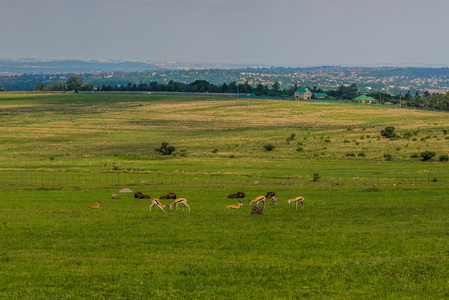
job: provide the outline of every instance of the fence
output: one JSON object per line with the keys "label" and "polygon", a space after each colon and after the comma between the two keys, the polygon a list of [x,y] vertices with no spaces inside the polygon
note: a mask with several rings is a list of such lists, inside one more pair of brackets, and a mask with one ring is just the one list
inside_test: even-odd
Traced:
{"label": "fence", "polygon": [[337,185],[343,184],[350,185],[397,185],[401,184],[416,185],[447,185],[449,181],[449,173],[424,171],[414,173],[400,172],[361,172],[357,174],[350,172],[336,172],[308,174],[293,174],[289,175],[272,173],[273,174],[242,174],[195,172],[167,172],[147,171],[143,172],[131,171],[111,171],[107,172],[93,171],[59,171],[37,170],[0,170],[0,185],[71,185],[134,184],[147,184],[162,185],[166,184],[229,185],[287,185],[298,186],[314,184]]}

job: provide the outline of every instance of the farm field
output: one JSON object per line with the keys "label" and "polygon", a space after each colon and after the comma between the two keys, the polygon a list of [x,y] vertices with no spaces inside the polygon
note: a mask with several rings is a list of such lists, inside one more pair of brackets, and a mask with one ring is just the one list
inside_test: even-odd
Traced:
{"label": "farm field", "polygon": [[[449,124],[448,113],[328,103],[210,97],[134,95],[36,95],[0,94],[0,299],[137,299],[148,298],[211,299],[373,298],[392,299],[445,299],[449,297],[448,162],[437,159],[449,153],[447,134]],[[149,213],[149,199],[135,199],[132,194],[119,194],[120,199],[109,199],[124,187],[156,197],[171,192],[187,199],[191,209],[164,212],[156,207]],[[248,200],[275,191],[279,204],[265,207],[262,215],[251,215]],[[246,192],[242,208],[235,210],[224,209],[228,204],[237,204],[237,199],[227,199],[227,195],[238,191]],[[392,125],[401,138],[389,139],[380,136],[380,130]],[[164,141],[176,148],[173,155],[161,155],[155,151]],[[299,196],[306,197],[304,209],[297,209],[286,200]],[[428,161],[421,161],[420,153],[433,150],[437,155]],[[86,209],[100,200],[100,209]],[[264,149],[267,143],[275,146],[271,152]],[[407,132],[413,133],[409,138],[401,137]]]}

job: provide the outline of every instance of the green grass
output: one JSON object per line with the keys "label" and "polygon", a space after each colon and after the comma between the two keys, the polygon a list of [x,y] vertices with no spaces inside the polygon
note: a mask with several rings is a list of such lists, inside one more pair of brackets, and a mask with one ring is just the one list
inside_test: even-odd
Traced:
{"label": "green grass", "polygon": [[[157,195],[172,191],[189,200],[192,211],[170,211],[165,213],[158,209],[149,213],[149,200],[137,200],[130,194],[121,194],[118,200],[108,199],[109,195],[117,192],[118,187],[98,188],[94,186],[81,190],[77,188],[3,190],[0,209],[2,250],[0,260],[0,297],[5,298],[51,299],[58,298],[126,298],[160,297],[165,298],[293,298],[297,297],[328,298],[340,297],[349,298],[445,298],[449,295],[448,282],[448,223],[449,203],[445,201],[446,189],[409,188],[369,192],[361,188],[331,187],[324,190],[320,188],[302,188],[300,193],[306,197],[305,208],[296,210],[287,200],[294,193],[290,187],[270,186],[265,188],[277,191],[279,202],[277,207],[266,207],[262,216],[251,216],[247,202],[238,210],[225,210],[226,205],[238,201],[226,199],[227,188],[212,186],[204,186],[200,189],[176,186],[155,187],[149,192],[145,186],[135,188]],[[262,193],[259,187],[243,187],[248,195],[252,198]],[[88,210],[87,206],[98,200],[102,202],[99,210]]]}
{"label": "green grass", "polygon": [[[409,156],[428,150],[446,155],[448,149],[443,130],[449,127],[447,113],[412,111],[374,107],[272,100],[134,95],[0,95],[0,299],[296,299],[372,298],[389,299],[449,299],[449,244],[447,186],[448,178],[447,163],[436,161],[422,162]],[[125,186],[155,197],[171,192],[187,199],[192,211],[149,211],[149,201],[134,199],[132,194],[120,194],[121,200],[109,198]],[[267,206],[262,216],[251,216],[247,200],[274,190],[279,198],[277,207]],[[400,133],[415,131],[415,141],[403,139],[391,140],[380,138],[380,130],[391,125]],[[245,191],[244,206],[237,210],[225,210],[227,204],[237,204],[237,199],[227,199],[227,194]],[[164,157],[154,151],[164,141],[177,148],[176,155]],[[296,210],[286,199],[305,196],[305,208]],[[100,210],[86,209],[101,200]],[[277,147],[269,152],[262,147],[269,143]],[[320,173],[319,182],[311,182],[314,173]],[[384,153],[392,154],[392,161],[385,161]]]}

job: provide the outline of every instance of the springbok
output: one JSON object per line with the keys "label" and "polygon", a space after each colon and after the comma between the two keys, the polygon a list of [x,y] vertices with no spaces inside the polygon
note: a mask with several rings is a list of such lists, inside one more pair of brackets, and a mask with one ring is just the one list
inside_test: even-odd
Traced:
{"label": "springbok", "polygon": [[165,213],[166,212],[164,208],[166,207],[166,205],[162,205],[162,204],[159,199],[156,199],[156,198],[152,200],[152,204],[150,206],[149,211],[151,212],[153,206],[155,206],[155,205],[162,209]]}
{"label": "springbok", "polygon": [[240,200],[239,203],[236,205],[229,205],[225,208],[228,209],[232,209],[230,208],[235,209],[239,209],[241,205],[242,207],[243,205],[243,204]]}
{"label": "springbok", "polygon": [[297,206],[299,201],[302,205],[301,208],[302,210],[304,206],[304,199],[305,201],[304,197],[297,197],[293,199],[289,199],[288,202],[290,205],[290,202],[294,202],[296,207],[296,211],[297,210]]}
{"label": "springbok", "polygon": [[267,204],[268,205],[272,205],[276,206],[277,204],[277,199],[278,201],[277,197],[273,196],[269,198],[271,199],[271,203]]}
{"label": "springbok", "polygon": [[265,207],[265,203],[266,197],[264,196],[260,196],[256,197],[254,200],[250,200],[249,203],[250,207],[253,203],[259,204],[259,202],[263,202]]}
{"label": "springbok", "polygon": [[187,203],[187,199],[183,198],[179,198],[175,200],[174,200],[169,206],[171,210],[173,206],[176,205],[176,211],[178,208],[178,204],[183,204],[183,212],[184,210],[186,205],[188,208],[190,212],[190,207]]}
{"label": "springbok", "polygon": [[101,201],[96,203],[98,204],[96,205],[91,205],[87,207],[90,209],[96,209],[100,207],[100,205]]}

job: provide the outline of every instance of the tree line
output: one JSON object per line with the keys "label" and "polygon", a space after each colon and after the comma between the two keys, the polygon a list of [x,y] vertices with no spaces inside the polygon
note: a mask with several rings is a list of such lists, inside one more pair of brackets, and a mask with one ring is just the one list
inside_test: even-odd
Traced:
{"label": "tree line", "polygon": [[[191,83],[175,82],[171,80],[166,84],[162,84],[155,81],[148,83],[129,83],[125,85],[117,85],[113,86],[105,84],[96,86],[90,83],[84,84],[83,78],[73,76],[66,80],[66,84],[56,82],[52,85],[37,84],[34,90],[39,91],[114,91],[120,92],[133,91],[147,91],[197,93],[229,93],[252,94],[256,96],[279,97],[292,98],[299,85],[293,85],[293,86],[281,89],[279,81],[269,85],[265,85],[260,83],[255,86],[251,85],[247,82],[238,84],[234,81],[228,84],[216,85],[204,80],[196,80]],[[414,95],[409,91],[404,94],[393,95],[383,92],[373,92],[366,94],[382,104],[387,103],[400,105],[404,107],[439,110],[449,111],[449,91],[442,94],[438,93],[432,94],[426,91],[422,95],[417,92]],[[337,88],[338,89],[325,91],[328,100],[343,100],[352,101],[360,94],[356,84],[342,85]],[[313,94],[325,92],[321,88],[315,87],[307,87]]]}

